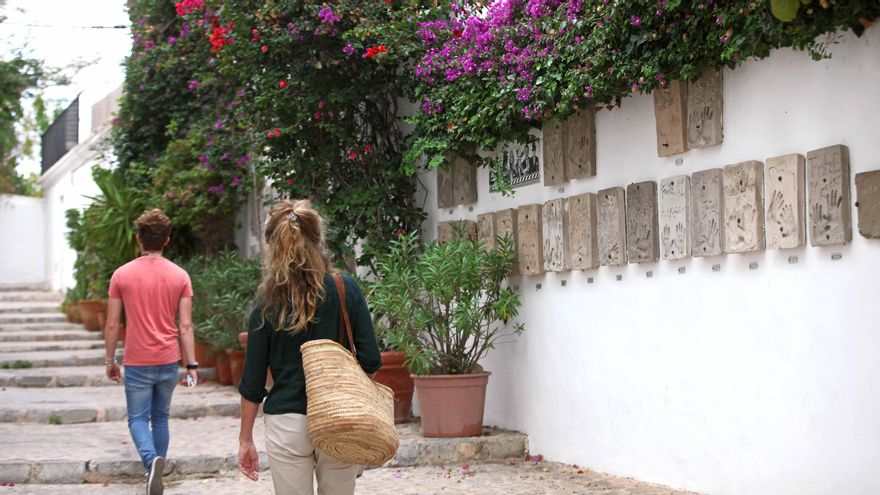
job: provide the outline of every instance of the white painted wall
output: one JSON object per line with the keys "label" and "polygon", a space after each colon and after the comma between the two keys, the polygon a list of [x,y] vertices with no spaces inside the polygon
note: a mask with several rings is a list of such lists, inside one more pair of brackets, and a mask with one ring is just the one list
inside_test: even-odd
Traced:
{"label": "white painted wall", "polygon": [[3,194],[0,197],[0,231],[2,238],[0,245],[0,285],[43,284],[47,279],[47,272],[42,249],[36,248],[45,244],[44,228],[46,215],[44,205],[40,198]]}
{"label": "white painted wall", "polygon": [[[513,344],[502,346],[483,363],[492,373],[487,400],[486,422],[528,433],[532,451],[554,460],[711,494],[787,495],[880,494],[880,241],[867,241],[857,233],[853,208],[854,240],[848,246],[774,251],[560,273],[514,280],[522,288],[525,334]],[[681,154],[683,164],[657,157],[652,100],[643,95],[625,99],[621,108],[597,113],[598,176],[570,182],[563,189],[533,185],[521,188],[512,199],[488,193],[488,171],[478,171],[480,201],[470,212],[468,206],[437,212],[435,192],[428,193],[428,237],[433,234],[437,220],[476,219],[477,214],[647,180],[656,180],[742,161],[816,149],[839,143],[849,146],[852,174],[880,168],[880,95],[880,28],[874,27],[860,39],[846,33],[828,61],[812,62],[806,54],[783,50],[724,74],[724,144]],[[433,190],[433,172],[421,178]]]}
{"label": "white painted wall", "polygon": [[34,250],[41,249],[47,269],[47,276],[53,290],[65,290],[75,285],[73,266],[77,255],[67,242],[66,211],[71,208],[83,209],[91,203],[90,197],[98,195],[100,191],[92,179],[92,168],[101,164],[99,148],[109,135],[109,127],[105,126],[100,132],[91,135],[71,150],[40,177],[40,184],[43,190],[46,213],[45,232],[45,243],[39,248],[32,246]]}

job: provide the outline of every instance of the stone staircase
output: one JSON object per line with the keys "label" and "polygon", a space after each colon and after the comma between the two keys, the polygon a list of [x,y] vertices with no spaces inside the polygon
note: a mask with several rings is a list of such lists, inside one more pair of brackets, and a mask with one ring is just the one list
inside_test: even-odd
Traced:
{"label": "stone staircase", "polygon": [[[61,298],[41,287],[0,287],[0,435],[4,453],[0,460],[0,483],[51,485],[59,490],[38,493],[73,493],[72,484],[91,483],[135,483],[143,481],[143,470],[128,432],[123,387],[106,379],[103,364],[103,341],[101,333],[85,331],[81,325],[68,323],[59,309]],[[199,370],[203,383],[196,388],[178,387],[173,396],[170,422],[171,442],[166,470],[169,481],[237,476],[237,459],[240,397],[233,387],[220,386],[212,382],[213,370]],[[417,423],[400,426],[401,446],[397,456],[386,467],[411,466],[459,462],[498,461],[523,455],[527,447],[526,436],[516,433],[487,429],[484,436],[470,439],[428,439],[421,437]],[[264,453],[262,421],[257,420],[254,436],[259,451]]]}

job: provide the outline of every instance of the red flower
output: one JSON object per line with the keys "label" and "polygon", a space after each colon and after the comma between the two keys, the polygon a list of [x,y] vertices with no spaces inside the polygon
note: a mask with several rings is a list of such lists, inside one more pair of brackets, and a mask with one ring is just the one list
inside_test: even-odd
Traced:
{"label": "red flower", "polygon": [[286,88],[288,84],[287,81],[283,80],[278,83],[278,87],[282,89]]}
{"label": "red flower", "polygon": [[378,47],[378,51],[382,53],[385,53],[387,50],[385,46],[386,45],[381,45]]}
{"label": "red flower", "polygon": [[353,148],[352,148],[348,150],[348,157],[350,160],[354,160],[357,159],[358,155],[357,150]]}
{"label": "red flower", "polygon": [[372,146],[368,144],[364,146],[364,150],[363,150],[365,154],[369,154],[373,152],[373,150]]}
{"label": "red flower", "polygon": [[266,53],[268,50],[268,46],[266,45],[262,45],[260,49],[261,49],[261,52]]}

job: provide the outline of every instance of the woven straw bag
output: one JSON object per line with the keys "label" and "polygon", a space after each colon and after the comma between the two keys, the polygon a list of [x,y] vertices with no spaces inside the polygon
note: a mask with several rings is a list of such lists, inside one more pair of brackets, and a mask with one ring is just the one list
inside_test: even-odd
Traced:
{"label": "woven straw bag", "polygon": [[399,439],[394,424],[393,391],[387,387],[379,384],[368,377],[356,360],[357,353],[345,302],[345,290],[342,279],[338,275],[334,275],[341,304],[340,343],[347,332],[350,350],[331,340],[324,339],[307,342],[301,346],[304,372],[306,380],[308,432],[314,445],[332,457],[344,462],[368,466],[380,466],[393,457],[399,445]]}

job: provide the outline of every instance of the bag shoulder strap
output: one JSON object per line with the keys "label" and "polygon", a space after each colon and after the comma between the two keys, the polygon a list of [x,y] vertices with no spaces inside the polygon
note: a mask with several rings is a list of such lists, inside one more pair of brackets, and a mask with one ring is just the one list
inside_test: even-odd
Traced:
{"label": "bag shoulder strap", "polygon": [[338,342],[343,346],[344,338],[347,335],[352,354],[357,360],[357,353],[349,317],[346,305],[346,293],[343,278],[338,274],[334,273],[333,276],[336,285],[340,303],[340,322]]}

